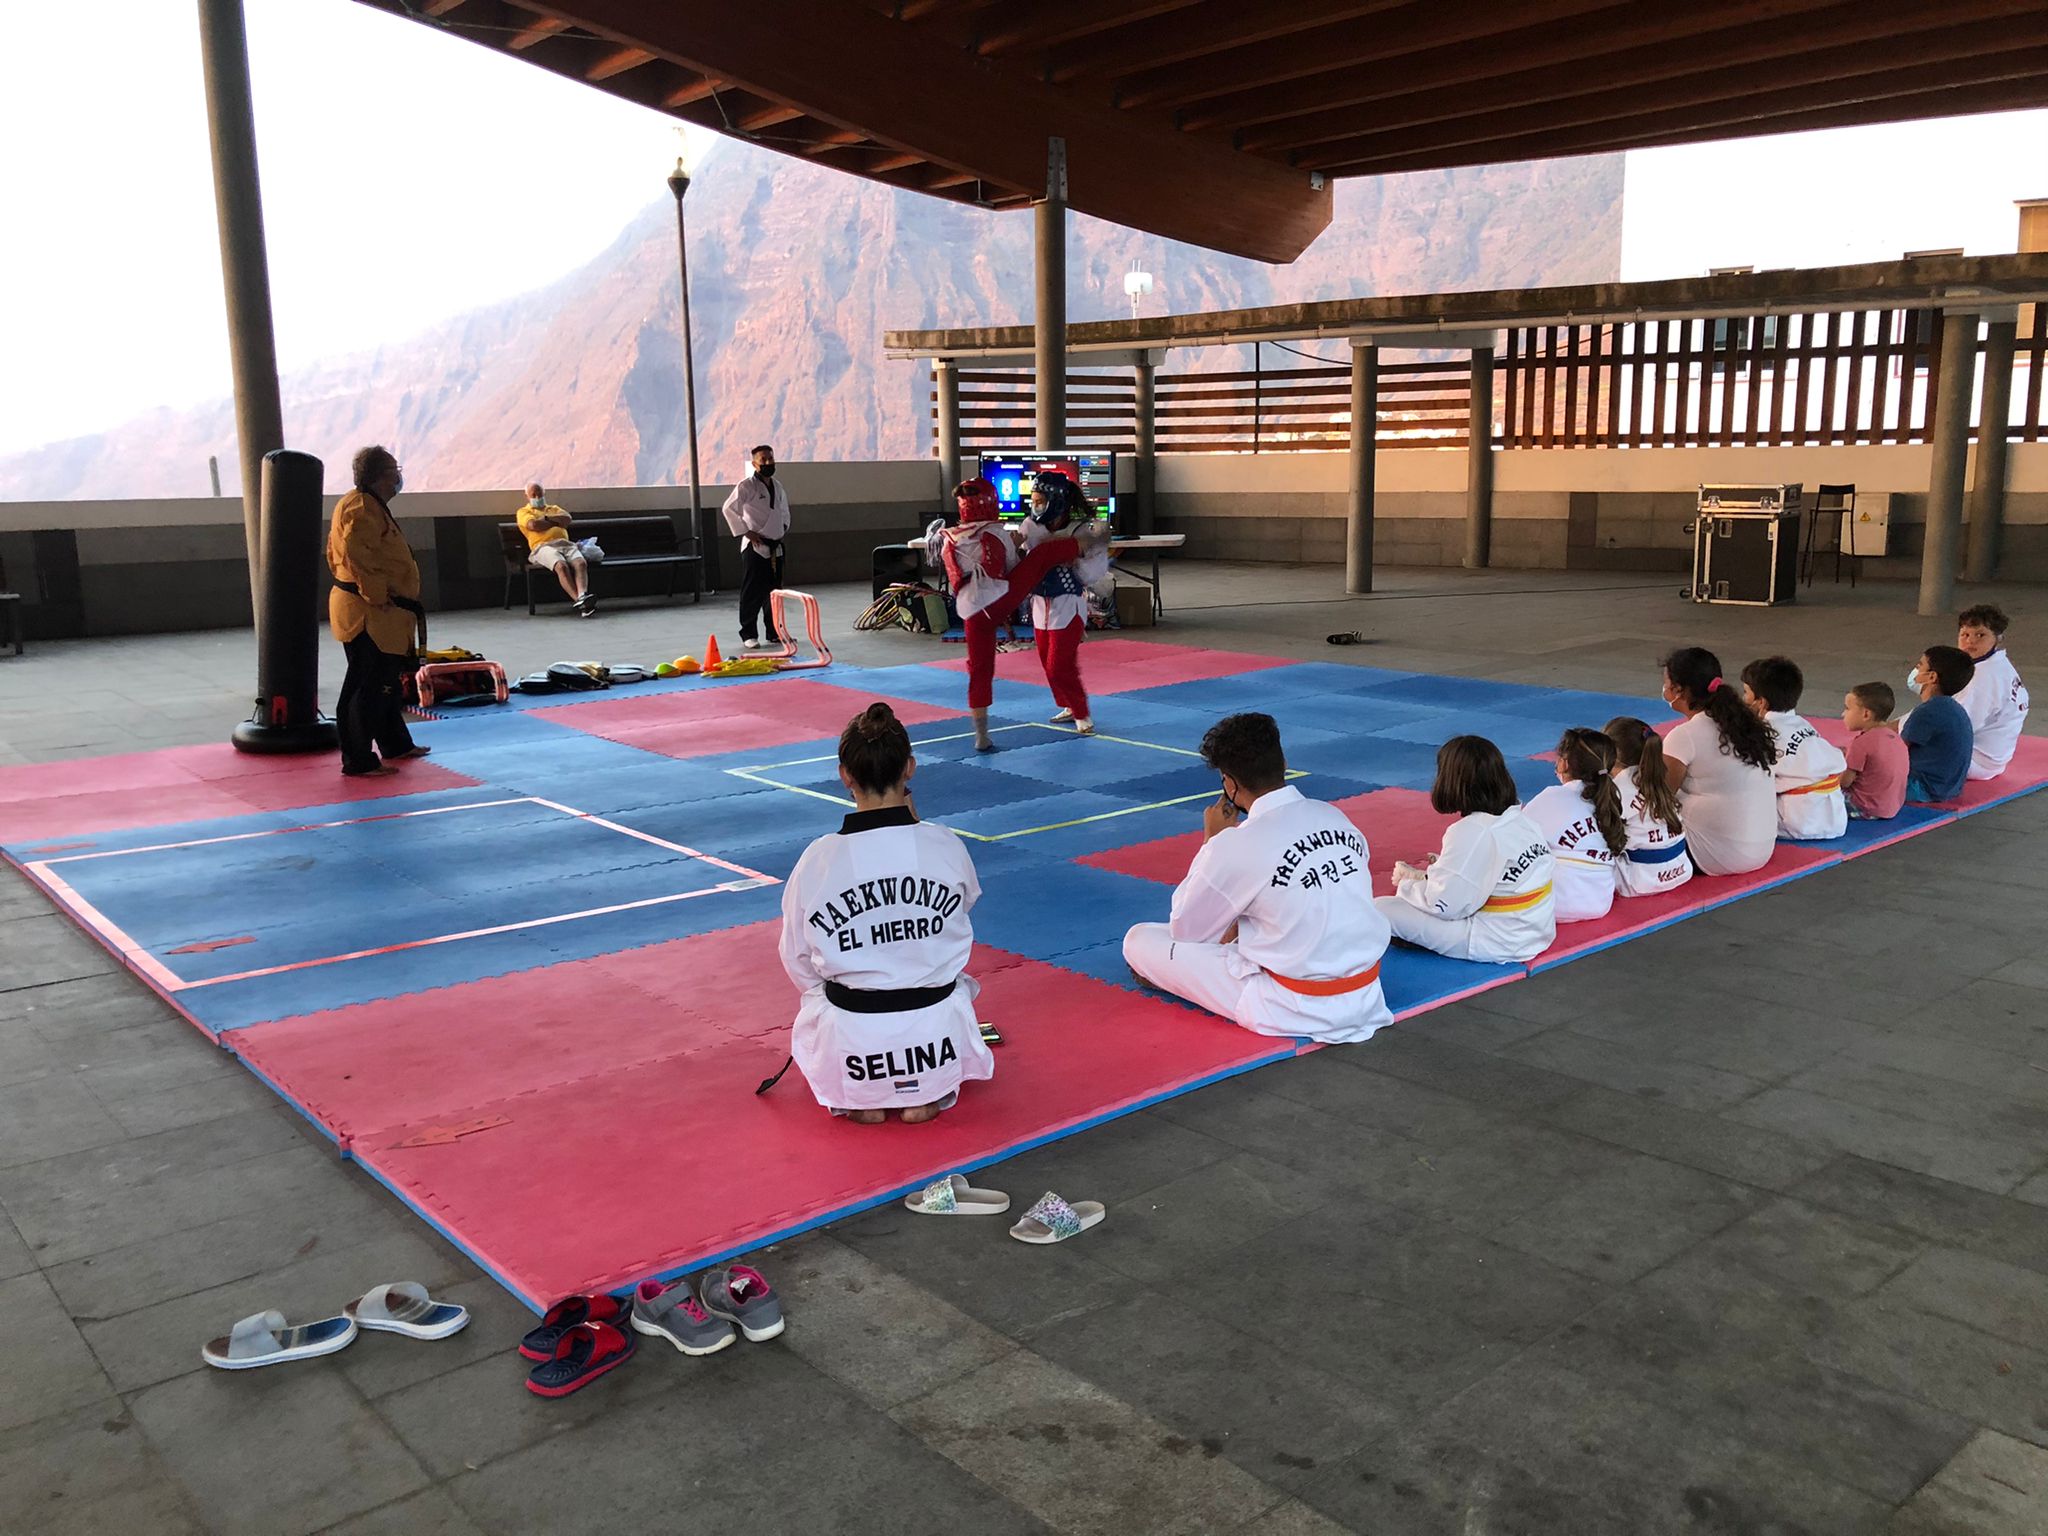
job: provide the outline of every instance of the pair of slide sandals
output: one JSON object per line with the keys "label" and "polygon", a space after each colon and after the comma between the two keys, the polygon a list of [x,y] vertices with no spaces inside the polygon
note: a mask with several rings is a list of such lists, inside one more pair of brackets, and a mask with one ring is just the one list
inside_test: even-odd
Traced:
{"label": "pair of slide sandals", "polygon": [[[1102,1222],[1107,1212],[1100,1202],[1087,1201],[1071,1204],[1049,1190],[1009,1230],[1014,1239],[1036,1245],[1046,1245],[1067,1240]],[[997,1215],[1009,1211],[1010,1199],[1004,1192],[972,1188],[963,1175],[954,1174],[933,1182],[918,1194],[906,1197],[905,1206],[916,1213],[935,1215]]]}
{"label": "pair of slide sandals", "polygon": [[524,1358],[538,1362],[528,1374],[527,1389],[544,1398],[558,1398],[572,1394],[626,1361],[638,1350],[638,1338],[628,1330],[632,1303],[610,1294],[569,1296],[551,1306],[540,1323],[523,1337],[518,1353]]}
{"label": "pair of slide sandals", "polygon": [[470,1322],[466,1307],[434,1301],[420,1283],[407,1281],[375,1287],[363,1297],[346,1305],[341,1315],[302,1325],[289,1325],[282,1313],[273,1309],[244,1318],[234,1325],[229,1335],[212,1340],[201,1349],[204,1362],[219,1369],[239,1370],[309,1359],[339,1351],[354,1341],[361,1330],[389,1332],[420,1340],[438,1340],[458,1332]]}

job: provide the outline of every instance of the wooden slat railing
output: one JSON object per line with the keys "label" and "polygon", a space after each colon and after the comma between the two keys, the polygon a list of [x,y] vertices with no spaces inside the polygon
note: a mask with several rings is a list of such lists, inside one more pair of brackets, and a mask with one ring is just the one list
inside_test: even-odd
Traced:
{"label": "wooden slat railing", "polygon": [[[1809,446],[1927,442],[1943,327],[1936,311],[1891,309],[1518,328],[1504,332],[1495,371],[1494,440],[1503,448]],[[1156,374],[1153,429],[1161,453],[1332,451],[1350,447],[1350,372],[1340,363],[1235,372]],[[1469,424],[1469,369],[1460,356],[1451,360],[1379,364],[1378,448],[1464,448]],[[971,450],[1033,447],[1033,376],[1020,371],[961,372],[961,447]],[[1136,384],[1128,371],[1069,374],[1069,446],[1130,450],[1135,446]],[[2023,309],[2007,431],[2012,440],[2037,443],[2048,436],[2048,303]]]}

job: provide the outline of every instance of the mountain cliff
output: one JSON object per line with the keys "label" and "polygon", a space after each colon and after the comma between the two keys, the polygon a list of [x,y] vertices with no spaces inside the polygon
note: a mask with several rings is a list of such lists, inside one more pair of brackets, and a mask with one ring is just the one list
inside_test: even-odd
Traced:
{"label": "mountain cliff", "polygon": [[[929,452],[927,370],[881,357],[884,330],[1015,323],[1028,319],[1032,237],[1028,215],[985,213],[879,186],[737,142],[721,142],[700,167],[687,204],[701,450],[706,481],[731,478],[751,443],[772,440],[785,460],[904,458]],[[531,478],[568,485],[661,484],[687,479],[673,205],[649,206],[604,253],[548,288],[452,319],[419,335],[293,373],[282,382],[287,441],[326,460],[330,487],[339,489],[356,446],[382,440],[401,453],[411,489],[513,486]],[[1340,182],[1332,227],[1293,265],[1265,267],[1076,216],[1069,239],[1069,317],[1076,321],[1128,314],[1122,276],[1134,263],[1155,276],[1145,313],[1184,312],[1351,296],[1612,280],[1618,273],[1623,176],[1619,156]],[[100,433],[0,459],[0,500],[204,495],[208,455],[217,455],[230,494],[238,481],[231,404],[221,401],[185,411],[159,410]],[[1173,359],[1179,367],[1222,366],[1214,349]]]}

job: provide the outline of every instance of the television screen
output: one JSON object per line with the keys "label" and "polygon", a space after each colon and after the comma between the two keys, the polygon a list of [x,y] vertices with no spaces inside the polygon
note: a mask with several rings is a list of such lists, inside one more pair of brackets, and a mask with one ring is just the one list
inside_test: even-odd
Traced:
{"label": "television screen", "polygon": [[1040,471],[1059,471],[1074,481],[1102,516],[1113,519],[1115,511],[1113,488],[1114,456],[1113,452],[1052,454],[982,454],[979,459],[979,473],[995,488],[1001,517],[1007,521],[1018,521],[1029,515],[1032,480]]}

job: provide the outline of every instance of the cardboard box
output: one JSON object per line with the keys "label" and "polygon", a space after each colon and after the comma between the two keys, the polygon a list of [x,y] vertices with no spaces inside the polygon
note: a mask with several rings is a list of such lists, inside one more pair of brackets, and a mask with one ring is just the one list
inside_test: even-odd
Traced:
{"label": "cardboard box", "polygon": [[1121,628],[1150,627],[1155,623],[1153,591],[1149,586],[1140,584],[1120,584],[1114,589],[1116,614]]}

